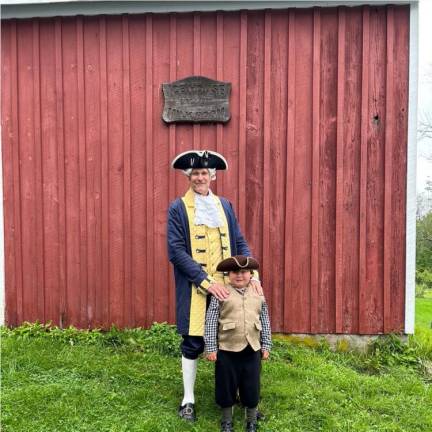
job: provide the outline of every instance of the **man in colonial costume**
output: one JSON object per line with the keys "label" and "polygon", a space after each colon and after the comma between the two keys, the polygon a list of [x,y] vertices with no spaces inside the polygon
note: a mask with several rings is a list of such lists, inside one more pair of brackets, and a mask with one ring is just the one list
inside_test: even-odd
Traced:
{"label": "man in colonial costume", "polygon": [[[210,182],[216,178],[216,170],[225,170],[229,167],[223,156],[215,152],[194,150],[182,153],[173,160],[172,167],[183,171],[189,180],[189,188],[185,195],[171,203],[168,215],[168,257],[174,268],[176,291],[176,308],[177,328],[183,339],[181,343],[184,396],[179,409],[179,415],[187,420],[195,420],[195,410],[194,389],[198,358],[204,351],[204,335],[206,310],[209,298],[206,294],[211,294],[219,300],[227,298],[229,293],[225,286],[224,274],[215,270],[219,262],[233,255],[251,256],[248,245],[241,232],[231,203],[224,198],[214,195],[210,189]],[[259,281],[255,280],[252,285],[258,292],[263,293]]]}

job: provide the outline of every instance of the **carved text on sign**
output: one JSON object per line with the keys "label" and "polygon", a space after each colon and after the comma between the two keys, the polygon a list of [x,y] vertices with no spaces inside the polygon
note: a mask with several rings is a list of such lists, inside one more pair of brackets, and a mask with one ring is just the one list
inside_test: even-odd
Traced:
{"label": "carved text on sign", "polygon": [[191,122],[195,123],[204,122],[226,122],[230,119],[229,102],[229,98],[231,90],[231,84],[199,76],[193,76],[170,83],[162,84],[163,91],[165,102],[162,118],[166,123],[181,122]]}

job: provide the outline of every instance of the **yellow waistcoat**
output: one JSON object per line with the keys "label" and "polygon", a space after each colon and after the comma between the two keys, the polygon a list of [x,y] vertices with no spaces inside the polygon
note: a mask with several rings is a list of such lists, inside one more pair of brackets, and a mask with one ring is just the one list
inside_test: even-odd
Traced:
{"label": "yellow waistcoat", "polygon": [[195,213],[195,194],[191,188],[182,199],[185,205],[189,227],[192,258],[202,266],[204,271],[208,274],[210,282],[202,283],[200,288],[192,284],[191,297],[190,322],[189,327],[189,335],[198,336],[204,336],[207,289],[211,282],[216,281],[225,284],[224,275],[220,272],[216,272],[216,266],[221,260],[231,256],[230,239],[227,219],[220,200],[216,195],[212,195],[216,203],[223,223],[223,227],[213,228],[208,227],[205,225],[194,225]]}

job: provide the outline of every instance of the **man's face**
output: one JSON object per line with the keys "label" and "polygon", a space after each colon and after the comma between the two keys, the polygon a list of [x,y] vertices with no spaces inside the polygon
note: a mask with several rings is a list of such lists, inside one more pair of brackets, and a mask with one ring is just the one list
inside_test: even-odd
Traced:
{"label": "man's face", "polygon": [[238,288],[242,288],[246,287],[249,283],[251,279],[252,275],[250,270],[241,270],[237,271],[230,271],[228,275],[230,283],[233,287]]}
{"label": "man's face", "polygon": [[208,169],[193,169],[189,178],[190,185],[194,192],[203,195],[207,195],[208,193],[211,180],[210,175]]}

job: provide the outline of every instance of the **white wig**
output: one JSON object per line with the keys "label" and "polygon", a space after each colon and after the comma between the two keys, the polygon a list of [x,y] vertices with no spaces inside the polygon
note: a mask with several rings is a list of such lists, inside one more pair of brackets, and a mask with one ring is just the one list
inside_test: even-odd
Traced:
{"label": "white wig", "polygon": [[[210,175],[211,180],[215,180],[216,178],[216,169],[214,168],[206,168],[208,171]],[[193,170],[193,168],[188,168],[190,169],[182,170],[183,174],[187,176],[188,177],[190,177]]]}

